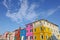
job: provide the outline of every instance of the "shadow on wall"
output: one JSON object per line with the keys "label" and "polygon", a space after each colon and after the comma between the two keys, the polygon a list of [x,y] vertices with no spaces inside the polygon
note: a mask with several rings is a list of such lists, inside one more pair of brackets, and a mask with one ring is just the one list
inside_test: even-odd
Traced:
{"label": "shadow on wall", "polygon": [[49,38],[47,39],[49,40],[57,40],[56,36],[54,35],[53,35]]}

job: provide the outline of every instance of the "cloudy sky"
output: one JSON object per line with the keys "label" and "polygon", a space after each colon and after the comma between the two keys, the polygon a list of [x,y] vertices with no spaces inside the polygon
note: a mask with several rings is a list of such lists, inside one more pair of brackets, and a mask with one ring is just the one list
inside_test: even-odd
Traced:
{"label": "cloudy sky", "polygon": [[51,22],[56,24],[60,26],[59,23],[60,25],[60,0],[0,0],[0,34],[1,34],[7,31],[12,31],[20,27],[24,28],[26,24],[36,21],[36,20],[45,19],[49,20]]}

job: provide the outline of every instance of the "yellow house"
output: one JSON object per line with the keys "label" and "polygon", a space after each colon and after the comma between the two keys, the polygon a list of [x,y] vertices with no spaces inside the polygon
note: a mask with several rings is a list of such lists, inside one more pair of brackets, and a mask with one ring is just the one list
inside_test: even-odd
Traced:
{"label": "yellow house", "polygon": [[52,29],[48,28],[49,27],[44,27],[44,25],[39,25],[42,23],[39,21],[37,21],[33,23],[33,36],[34,40],[48,40],[52,35]]}

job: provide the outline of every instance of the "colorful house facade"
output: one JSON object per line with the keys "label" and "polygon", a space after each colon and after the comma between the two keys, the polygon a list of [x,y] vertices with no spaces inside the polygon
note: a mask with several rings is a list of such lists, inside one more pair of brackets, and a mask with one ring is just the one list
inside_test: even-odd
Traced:
{"label": "colorful house facade", "polygon": [[48,27],[48,28],[52,29],[52,34],[56,36],[57,39],[58,37],[57,36],[59,33],[59,26],[55,24],[50,22],[47,20],[42,19],[41,21],[40,19],[40,21],[44,27]]}
{"label": "colorful house facade", "polygon": [[1,37],[7,40],[56,40],[56,39],[60,40],[60,35],[58,25],[52,23],[46,20],[39,20],[34,22],[33,22],[26,25],[26,28],[22,28],[24,29],[20,28],[12,32],[7,33],[9,32],[7,32]]}
{"label": "colorful house facade", "polygon": [[33,40],[33,25],[30,23],[31,24],[27,24],[26,27],[26,40]]}
{"label": "colorful house facade", "polygon": [[9,32],[5,32],[2,36],[3,38],[7,40],[7,36]]}
{"label": "colorful house facade", "polygon": [[15,40],[20,40],[20,30],[22,28],[20,28],[16,30],[15,31]]}
{"label": "colorful house facade", "polygon": [[10,40],[15,40],[15,32],[12,32],[10,36]]}
{"label": "colorful house facade", "polygon": [[15,32],[9,32],[7,36],[7,40],[15,40]]}
{"label": "colorful house facade", "polygon": [[35,24],[37,24],[37,22],[34,22],[33,25],[33,36],[34,40],[40,40],[40,26]]}
{"label": "colorful house facade", "polygon": [[21,29],[20,32],[20,40],[26,40],[26,29],[24,28],[25,29]]}
{"label": "colorful house facade", "polygon": [[43,26],[40,21],[37,21],[33,23],[33,36],[34,40],[48,40],[52,35],[52,30],[50,28],[46,27]]}
{"label": "colorful house facade", "polygon": [[4,39],[3,38],[1,34],[0,36],[0,40]]}

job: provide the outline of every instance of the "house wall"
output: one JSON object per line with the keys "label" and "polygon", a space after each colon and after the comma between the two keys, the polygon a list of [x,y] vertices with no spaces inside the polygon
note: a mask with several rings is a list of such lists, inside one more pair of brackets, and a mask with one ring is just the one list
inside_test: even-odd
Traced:
{"label": "house wall", "polygon": [[[33,40],[33,25],[32,24],[28,24],[26,27],[26,35],[27,39],[25,40]],[[32,37],[32,38],[31,39],[31,37]]]}
{"label": "house wall", "polygon": [[[52,36],[52,29],[49,28],[44,26],[45,25],[38,25],[42,22],[38,21],[36,22],[34,22],[33,25],[33,36],[34,40],[46,40]],[[47,35],[48,38],[46,38]],[[43,39],[42,37],[43,35]]]}
{"label": "house wall", "polygon": [[26,29],[24,28],[25,29],[21,29],[20,32],[20,39],[22,40],[26,40]]}
{"label": "house wall", "polygon": [[15,38],[16,40],[20,40],[20,28],[16,30],[15,31]]}

